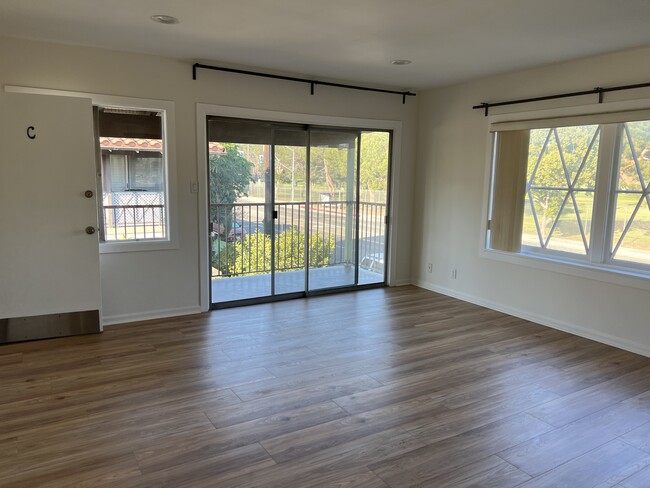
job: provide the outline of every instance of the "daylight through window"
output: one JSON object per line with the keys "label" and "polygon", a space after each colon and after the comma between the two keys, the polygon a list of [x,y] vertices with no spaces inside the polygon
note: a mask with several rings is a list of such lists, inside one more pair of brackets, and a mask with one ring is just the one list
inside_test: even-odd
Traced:
{"label": "daylight through window", "polygon": [[596,122],[564,126],[562,122],[543,127],[543,120],[529,125],[534,128],[507,127],[495,130],[490,212],[488,230],[488,248],[531,255],[540,255],[560,259],[579,260],[598,265],[631,267],[650,273],[650,120],[617,121],[613,123],[601,123],[596,116]]}
{"label": "daylight through window", "polygon": [[163,240],[168,238],[168,226],[165,143],[164,138],[164,111],[153,111],[122,108],[96,107],[95,112],[96,131],[98,138],[102,194],[102,222],[101,237],[104,242],[151,240]]}

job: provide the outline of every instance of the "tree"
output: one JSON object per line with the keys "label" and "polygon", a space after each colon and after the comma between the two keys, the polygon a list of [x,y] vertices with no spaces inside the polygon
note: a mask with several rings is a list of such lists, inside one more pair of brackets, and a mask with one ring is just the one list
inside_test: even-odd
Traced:
{"label": "tree", "polygon": [[360,172],[362,189],[377,191],[387,191],[388,167],[390,136],[389,132],[363,132],[361,138],[361,163]]}
{"label": "tree", "polygon": [[237,144],[225,144],[226,153],[218,155],[211,155],[209,159],[210,189],[210,218],[214,226],[219,228],[214,230],[219,233],[227,232],[231,225],[232,208],[235,201],[247,192],[248,186],[252,180],[252,174],[253,164],[240,154]]}
{"label": "tree", "polygon": [[[643,178],[643,182],[647,185],[650,180],[650,122],[646,121],[627,123],[623,131],[620,152],[620,164],[618,186],[619,190],[629,190],[638,191],[642,190],[641,185],[641,181],[637,168],[637,161]],[[636,163],[633,155],[636,155]],[[630,138],[632,142],[630,146]]]}
{"label": "tree", "polygon": [[252,177],[254,181],[259,181],[264,179],[265,175],[265,155],[266,153],[264,144],[252,144],[246,143],[237,145],[238,153],[246,159],[252,164]]}
{"label": "tree", "polygon": [[[232,214],[233,204],[237,199],[246,194],[248,186],[252,180],[252,171],[253,165],[244,157],[240,153],[237,145],[231,144],[225,144],[226,153],[218,155],[210,155],[209,166],[210,186],[209,190],[210,206],[210,221],[212,225],[212,231],[219,236],[226,236],[233,225]],[[223,274],[227,274],[232,266],[234,255],[227,245],[218,237],[213,239],[212,250],[212,265]]]}

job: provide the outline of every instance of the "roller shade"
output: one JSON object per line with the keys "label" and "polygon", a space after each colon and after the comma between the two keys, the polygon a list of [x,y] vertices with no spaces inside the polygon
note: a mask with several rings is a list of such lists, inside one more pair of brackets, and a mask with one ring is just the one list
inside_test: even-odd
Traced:
{"label": "roller shade", "polygon": [[298,126],[284,126],[279,124],[263,121],[240,119],[221,117],[208,117],[208,136],[209,142],[213,142],[243,144],[302,146],[306,146],[306,130]]}
{"label": "roller shade", "polygon": [[[244,144],[252,144],[298,146],[306,146],[308,127],[295,124],[282,124],[263,121],[222,117],[208,117],[208,134],[209,142]],[[310,130],[312,146],[333,148],[342,147],[355,147],[360,132],[347,130],[314,128]]]}
{"label": "roller shade", "polygon": [[612,124],[635,121],[646,120],[650,120],[650,109],[637,110],[583,114],[548,118],[531,118],[491,123],[490,128],[491,132],[513,131],[557,127],[580,126],[589,125]]}
{"label": "roller shade", "polygon": [[106,137],[140,139],[162,139],[162,120],[159,112],[143,111],[124,110],[105,108],[99,108],[97,113],[99,130],[99,137]]}
{"label": "roller shade", "polygon": [[358,132],[351,132],[334,130],[320,131],[317,129],[311,130],[311,137],[310,141],[312,146],[319,147],[337,148],[342,146],[347,147],[353,147],[356,143],[358,135]]}

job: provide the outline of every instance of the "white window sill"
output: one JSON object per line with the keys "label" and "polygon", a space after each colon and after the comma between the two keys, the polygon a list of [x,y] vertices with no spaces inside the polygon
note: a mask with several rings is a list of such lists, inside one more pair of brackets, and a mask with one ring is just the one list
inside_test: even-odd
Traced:
{"label": "white window sill", "polygon": [[179,245],[175,242],[170,240],[136,240],[132,241],[100,242],[99,249],[100,254],[104,254],[128,252],[155,251],[178,249]]}
{"label": "white window sill", "polygon": [[556,256],[548,256],[530,253],[514,253],[488,249],[484,249],[481,253],[482,257],[494,260],[541,270],[560,273],[608,283],[650,291],[650,272],[612,265],[597,265],[577,260],[564,259]]}

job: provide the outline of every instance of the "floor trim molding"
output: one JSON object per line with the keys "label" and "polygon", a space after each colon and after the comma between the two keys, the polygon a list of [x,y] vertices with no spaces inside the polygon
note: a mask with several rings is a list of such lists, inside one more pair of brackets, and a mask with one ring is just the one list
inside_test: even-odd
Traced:
{"label": "floor trim molding", "polygon": [[201,307],[197,306],[191,307],[184,307],[143,312],[139,312],[130,314],[126,314],[107,316],[103,317],[102,321],[104,326],[108,326],[132,322],[149,320],[173,317],[202,313]]}
{"label": "floor trim molding", "polygon": [[405,286],[413,284],[411,280],[409,279],[399,279],[401,280],[396,280],[394,286],[398,286],[397,287],[401,286]]}
{"label": "floor trim molding", "polygon": [[613,335],[597,331],[566,322],[556,320],[549,317],[533,313],[490,300],[429,283],[417,279],[413,284],[416,286],[438,293],[504,313],[549,327],[625,350],[631,352],[645,356],[650,358],[650,346],[646,346],[630,340],[620,338]]}

